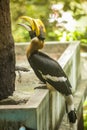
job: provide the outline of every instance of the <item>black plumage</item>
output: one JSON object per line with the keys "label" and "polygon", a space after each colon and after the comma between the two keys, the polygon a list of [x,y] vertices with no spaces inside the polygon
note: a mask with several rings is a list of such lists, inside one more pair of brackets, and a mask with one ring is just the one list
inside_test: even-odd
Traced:
{"label": "black plumage", "polygon": [[[58,63],[59,62],[57,62],[53,59],[44,53],[40,51],[35,51],[28,59],[29,62],[34,71],[37,76],[42,82],[47,83],[47,82],[51,85],[58,91],[62,94],[66,95],[67,96],[71,94],[72,94],[71,89],[71,85],[65,73],[61,67]],[[63,77],[67,79],[64,81],[58,81],[56,80],[56,81],[52,79],[50,77],[51,77],[55,79],[56,76],[56,79],[61,77]],[[49,78],[49,74],[50,76]],[[45,77],[46,75],[46,79]]]}

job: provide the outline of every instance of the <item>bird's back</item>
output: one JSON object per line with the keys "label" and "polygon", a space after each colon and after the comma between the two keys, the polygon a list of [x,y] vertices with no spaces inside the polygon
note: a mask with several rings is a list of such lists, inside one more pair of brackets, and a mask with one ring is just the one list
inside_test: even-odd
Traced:
{"label": "bird's back", "polygon": [[59,76],[63,75],[66,76],[60,65],[53,59],[44,53],[39,51],[38,51],[34,53],[33,53],[29,59],[28,59],[31,66],[31,67],[35,67],[36,69],[41,70],[42,73],[44,74],[48,74],[48,73],[54,76]]}
{"label": "bird's back", "polygon": [[53,86],[56,87],[54,88],[60,92],[61,92],[61,88],[62,89],[62,93],[70,94],[71,92],[71,85],[65,73],[61,67],[58,63],[58,62],[51,58],[49,56],[42,52],[38,51],[37,51],[35,52],[34,52],[28,60],[31,66],[39,79],[45,83],[47,82]]}

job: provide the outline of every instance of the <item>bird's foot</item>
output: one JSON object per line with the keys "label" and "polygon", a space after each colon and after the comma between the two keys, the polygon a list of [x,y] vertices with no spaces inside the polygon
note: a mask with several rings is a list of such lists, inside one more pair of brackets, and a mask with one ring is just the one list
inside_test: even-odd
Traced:
{"label": "bird's foot", "polygon": [[33,88],[36,89],[47,89],[46,84],[41,84],[40,86]]}
{"label": "bird's foot", "polygon": [[68,114],[69,122],[72,123],[76,123],[77,117],[75,108],[74,110],[71,110]]}

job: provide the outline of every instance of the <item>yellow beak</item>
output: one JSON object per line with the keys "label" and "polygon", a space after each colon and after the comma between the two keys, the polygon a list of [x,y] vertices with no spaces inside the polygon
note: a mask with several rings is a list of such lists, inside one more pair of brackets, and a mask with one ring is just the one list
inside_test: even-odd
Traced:
{"label": "yellow beak", "polygon": [[32,31],[35,31],[37,37],[40,35],[41,31],[42,28],[44,34],[45,33],[46,33],[45,27],[41,20],[39,19],[35,19],[27,16],[23,16],[19,18],[23,19],[28,22],[30,27],[31,27]]}

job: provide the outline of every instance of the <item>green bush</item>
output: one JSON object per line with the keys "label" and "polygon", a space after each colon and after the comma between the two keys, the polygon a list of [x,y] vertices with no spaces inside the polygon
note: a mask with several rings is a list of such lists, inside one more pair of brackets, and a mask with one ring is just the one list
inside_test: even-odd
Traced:
{"label": "green bush", "polygon": [[[24,15],[28,15],[28,16],[36,18],[40,18],[44,23],[46,27],[47,32],[46,33],[46,40],[51,40],[65,41],[80,40],[82,44],[83,43],[87,44],[87,19],[87,12],[83,5],[87,6],[87,2],[84,3],[83,1],[81,4],[80,0],[72,0],[74,1],[66,0],[68,1],[63,0],[56,2],[56,0],[46,0],[42,1],[38,0],[28,1],[30,0],[21,0],[15,1],[17,0],[11,0],[11,7],[12,25],[12,29],[13,35],[15,42],[24,42],[29,41],[29,35],[27,31],[22,27],[16,25],[22,21],[19,20],[20,16]],[[50,22],[50,15],[55,15],[56,12],[57,18],[56,20],[55,18],[53,22]],[[76,22],[77,26],[72,32],[71,27],[73,28],[72,24],[74,24],[74,20]],[[68,18],[69,19],[64,19],[64,13],[70,14],[71,15],[67,16]],[[58,8],[60,7],[57,7],[59,4],[62,5],[61,9]],[[56,5],[53,10],[52,5]],[[69,23],[69,26],[66,27],[67,23]],[[85,17],[85,21],[84,19],[81,19]],[[59,21],[61,18],[61,22]],[[73,23],[72,21],[73,19]]]}
{"label": "green bush", "polygon": [[83,106],[84,110],[83,108],[83,113],[84,125],[84,130],[87,130],[87,110],[85,109],[87,105],[87,99],[86,99]]}

